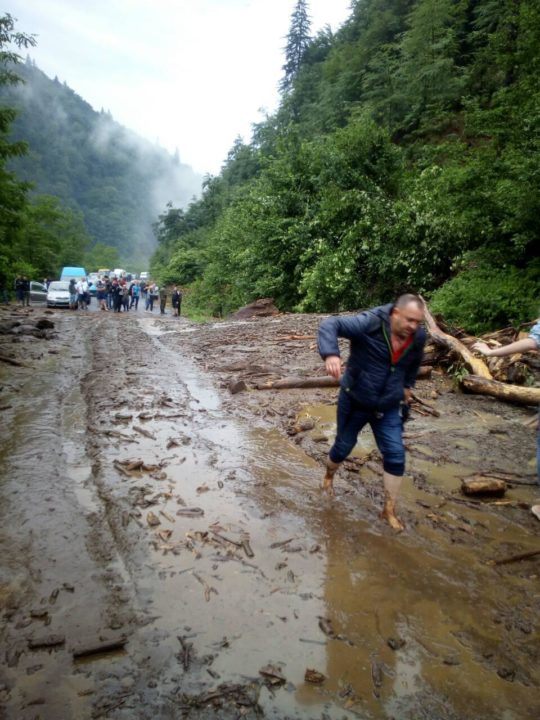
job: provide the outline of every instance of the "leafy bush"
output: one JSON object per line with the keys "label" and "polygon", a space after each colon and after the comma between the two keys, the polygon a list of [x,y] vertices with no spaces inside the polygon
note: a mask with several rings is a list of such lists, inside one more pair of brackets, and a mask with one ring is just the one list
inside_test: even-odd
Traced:
{"label": "leafy bush", "polygon": [[540,262],[532,263],[525,271],[513,266],[474,264],[447,282],[433,294],[430,305],[431,310],[442,314],[448,322],[458,325],[470,332],[477,334],[510,325],[515,325],[537,318],[540,301],[539,287],[540,273]]}

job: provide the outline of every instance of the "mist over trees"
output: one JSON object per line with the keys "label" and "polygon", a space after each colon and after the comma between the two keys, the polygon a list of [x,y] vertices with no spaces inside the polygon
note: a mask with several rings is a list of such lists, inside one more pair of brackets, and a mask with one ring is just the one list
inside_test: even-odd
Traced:
{"label": "mist over trees", "polygon": [[71,89],[57,79],[51,80],[28,58],[10,70],[23,81],[15,84],[3,84],[0,88],[0,105],[9,109],[10,121],[8,136],[11,144],[26,143],[27,152],[10,156],[7,166],[23,182],[27,182],[28,201],[42,205],[39,196],[46,195],[58,199],[49,203],[49,212],[55,201],[57,211],[65,213],[78,226],[82,241],[81,251],[75,252],[72,241],[66,264],[75,264],[86,258],[90,268],[99,257],[101,267],[107,258],[144,269],[156,245],[152,225],[167,202],[174,201],[178,206],[187,205],[200,191],[202,178],[189,167],[160,147],[145,140],[115,122],[107,111],[97,112]]}
{"label": "mist over trees", "polygon": [[310,37],[308,2],[296,2],[286,47],[279,109],[254,127],[251,143],[235,142],[218,176],[206,178],[201,198],[185,209],[166,207],[155,227],[159,245],[152,262],[154,271],[166,280],[190,285],[193,305],[221,314],[260,296],[272,295],[282,310],[341,311],[388,300],[405,289],[424,293],[452,320],[478,332],[488,326],[532,319],[538,313],[539,287],[540,175],[537,170],[540,139],[540,8],[534,0],[354,0],[348,20],[335,35],[328,28]]}

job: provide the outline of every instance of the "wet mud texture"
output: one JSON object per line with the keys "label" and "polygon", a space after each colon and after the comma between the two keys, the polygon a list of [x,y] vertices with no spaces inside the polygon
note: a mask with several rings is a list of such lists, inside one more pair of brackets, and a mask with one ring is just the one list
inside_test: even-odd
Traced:
{"label": "wet mud texture", "polygon": [[[417,394],[441,412],[439,418],[416,411],[407,426],[408,466],[400,508],[407,530],[397,536],[378,519],[382,495],[380,458],[366,429],[353,456],[338,473],[334,500],[320,496],[322,463],[333,437],[336,389],[256,391],[254,385],[276,377],[323,373],[313,340],[319,316],[281,316],[253,321],[196,326],[183,319],[137,314],[47,312],[4,309],[1,320],[48,318],[55,324],[44,334],[0,334],[0,354],[23,363],[22,367],[0,362],[1,462],[0,513],[0,717],[15,720],[74,718],[334,718],[527,719],[540,716],[539,556],[495,566],[495,561],[538,550],[540,524],[528,509],[539,496],[534,480],[534,431],[528,424],[535,410],[512,407],[487,398],[460,395],[442,375],[418,384]],[[461,478],[481,472],[504,474],[511,483],[503,500],[477,501],[460,494]]]}

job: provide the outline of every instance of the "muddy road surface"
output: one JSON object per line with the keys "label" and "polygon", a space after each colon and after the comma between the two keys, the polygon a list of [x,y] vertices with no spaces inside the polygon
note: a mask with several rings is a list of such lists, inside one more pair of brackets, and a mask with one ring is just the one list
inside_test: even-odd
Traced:
{"label": "muddy road surface", "polygon": [[[322,373],[312,338],[320,317],[289,316],[197,326],[167,315],[51,312],[5,308],[1,316],[0,355],[23,364],[0,362],[1,462],[0,507],[0,717],[8,720],[228,718],[526,720],[540,716],[540,590],[539,523],[529,508],[540,497],[534,476],[534,409],[515,408],[487,398],[460,395],[442,374],[418,383],[417,394],[438,411],[438,418],[418,405],[407,428],[408,468],[400,509],[407,530],[397,535],[379,520],[382,468],[368,429],[337,478],[335,499],[320,496],[322,462],[334,435],[335,389],[271,391],[254,388],[275,376]],[[460,479],[479,472],[500,473],[510,482],[503,500],[470,500],[460,493]],[[55,324],[43,333],[6,332],[11,321],[27,326],[41,317]]]}

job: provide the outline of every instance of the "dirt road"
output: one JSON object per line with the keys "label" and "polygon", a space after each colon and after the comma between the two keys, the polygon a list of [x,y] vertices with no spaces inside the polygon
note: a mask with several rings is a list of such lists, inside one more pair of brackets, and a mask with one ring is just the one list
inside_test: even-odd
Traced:
{"label": "dirt road", "polygon": [[[377,519],[381,496],[380,463],[368,430],[339,478],[335,500],[320,497],[321,462],[332,439],[335,390],[254,391],[255,384],[280,375],[322,372],[312,338],[320,317],[282,316],[247,322],[196,326],[185,320],[146,314],[45,312],[34,309],[29,317],[45,317],[55,322],[49,338],[0,335],[0,354],[24,361],[22,368],[0,363],[1,460],[0,517],[0,582],[1,624],[0,717],[10,720],[112,718],[396,718],[528,720],[540,714],[539,556],[495,566],[492,561],[537,550],[540,525],[528,509],[539,494],[534,478],[532,409],[514,408],[483,397],[458,395],[443,376],[418,385],[418,393],[438,409],[440,417],[415,413],[407,431],[409,451],[408,480],[401,505],[407,531],[397,536]],[[506,473],[512,484],[502,504],[468,501],[459,492],[460,478],[481,471]],[[227,389],[231,380],[244,380],[248,389],[233,395]],[[27,312],[6,309],[0,319],[26,318]]]}

